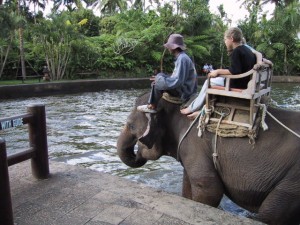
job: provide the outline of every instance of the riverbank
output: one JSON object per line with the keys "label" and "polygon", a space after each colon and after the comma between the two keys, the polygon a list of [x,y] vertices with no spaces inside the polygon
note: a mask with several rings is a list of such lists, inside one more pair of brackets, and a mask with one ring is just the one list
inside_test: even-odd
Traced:
{"label": "riverbank", "polygon": [[74,166],[50,161],[50,170],[51,176],[45,180],[37,180],[32,177],[29,160],[9,167],[10,184],[11,190],[14,219],[14,224],[31,225],[70,225],[90,225],[103,224],[112,225],[116,224],[133,225],[167,225],[182,224],[186,225],[199,224],[217,224],[230,225],[234,224],[247,225],[258,225],[262,223],[243,217],[239,217],[215,208],[171,194],[154,189],[140,183],[131,182],[122,178],[104,173],[94,171],[78,166]]}
{"label": "riverbank", "polygon": [[51,96],[63,94],[72,94],[86,92],[94,92],[108,90],[117,90],[128,89],[135,88],[133,89],[149,88],[150,84],[149,79],[143,78],[136,78],[134,79],[103,79],[89,80],[75,80],[59,82],[48,82],[33,84],[8,85],[4,86],[0,86],[0,99],[24,98],[28,97]]}
{"label": "riverbank", "polygon": [[[148,78],[128,78],[124,79],[107,79],[85,80],[78,80],[59,82],[48,82],[33,84],[8,85],[0,86],[0,99],[4,99],[23,98],[29,97],[50,96],[62,94],[70,94],[86,92],[94,92],[106,90],[127,89],[134,89],[149,88],[151,83]],[[300,76],[275,76],[271,79],[273,83],[282,83],[286,82],[291,83],[300,83]],[[199,84],[203,84],[206,78],[207,77],[199,77],[198,80]]]}

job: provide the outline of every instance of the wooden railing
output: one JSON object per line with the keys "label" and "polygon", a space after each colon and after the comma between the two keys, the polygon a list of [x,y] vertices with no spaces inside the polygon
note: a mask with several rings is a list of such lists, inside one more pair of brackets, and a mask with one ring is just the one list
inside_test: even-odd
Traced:
{"label": "wooden railing", "polygon": [[31,168],[33,176],[38,179],[44,179],[48,178],[50,173],[49,170],[48,151],[46,127],[46,121],[45,106],[41,104],[27,106],[27,114],[20,115],[12,117],[4,118],[0,119],[0,130],[21,126],[28,123],[29,141],[30,144],[28,149],[20,149],[18,153],[7,156],[5,139],[0,138],[0,210],[0,224],[10,225],[14,225],[13,219],[13,215],[9,180],[8,167],[26,160],[31,159]]}

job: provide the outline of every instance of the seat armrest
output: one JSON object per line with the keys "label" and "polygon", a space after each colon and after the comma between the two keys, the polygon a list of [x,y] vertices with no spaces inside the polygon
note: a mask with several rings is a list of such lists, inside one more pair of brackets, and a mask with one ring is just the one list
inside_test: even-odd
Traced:
{"label": "seat armrest", "polygon": [[[217,75],[220,77],[224,77],[225,79],[225,90],[228,91],[230,90],[230,79],[238,79],[252,75],[255,71],[256,70],[252,69],[247,72],[241,74],[233,75]],[[209,89],[211,85],[210,84],[210,76],[208,79],[208,87]]]}
{"label": "seat armrest", "polygon": [[254,69],[252,69],[247,72],[241,74],[233,75],[218,75],[221,77],[233,79],[237,79],[249,76],[254,73]]}

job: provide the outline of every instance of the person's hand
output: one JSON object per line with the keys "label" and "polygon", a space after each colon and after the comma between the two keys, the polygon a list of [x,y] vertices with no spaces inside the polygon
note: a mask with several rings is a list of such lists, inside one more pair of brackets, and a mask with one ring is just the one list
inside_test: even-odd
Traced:
{"label": "person's hand", "polygon": [[215,70],[211,71],[209,74],[208,72],[208,77],[217,77],[218,75],[218,74],[217,70]]}
{"label": "person's hand", "polygon": [[270,67],[271,69],[273,67],[273,63],[271,61],[264,58],[263,61],[260,62],[254,65],[253,69],[256,70],[260,69],[262,67],[266,64],[268,64]]}
{"label": "person's hand", "polygon": [[157,76],[151,76],[150,79],[151,81],[155,81],[155,77]]}
{"label": "person's hand", "polygon": [[271,61],[267,59],[263,58],[263,62],[267,64],[268,64],[272,69],[273,65],[272,61]]}
{"label": "person's hand", "polygon": [[263,63],[264,62],[260,62],[256,64],[253,66],[253,68],[254,70],[258,70],[262,67]]}

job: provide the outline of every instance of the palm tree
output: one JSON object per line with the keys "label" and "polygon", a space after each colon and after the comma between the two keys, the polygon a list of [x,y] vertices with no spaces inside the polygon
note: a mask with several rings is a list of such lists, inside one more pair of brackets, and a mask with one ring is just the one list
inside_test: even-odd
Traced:
{"label": "palm tree", "polygon": [[8,57],[8,55],[11,49],[12,43],[14,39],[15,35],[15,30],[18,26],[19,21],[22,19],[13,11],[9,11],[5,9],[0,8],[0,28],[1,26],[0,35],[0,43],[1,47],[0,66],[0,77],[2,76]]}
{"label": "palm tree", "polygon": [[98,8],[102,14],[111,15],[117,13],[118,11],[121,12],[127,9],[127,1],[125,0],[97,0],[93,2],[91,1],[88,2],[89,5],[92,5],[93,8]]}
{"label": "palm tree", "polygon": [[[82,2],[79,0],[54,0],[54,5],[52,10],[54,11],[59,10],[57,9],[61,6],[66,6],[66,7],[69,11],[73,11],[74,9],[72,5],[75,4],[78,9],[82,9],[83,7]],[[90,1],[85,1],[88,4],[86,5],[90,4],[88,2]]]}
{"label": "palm tree", "polygon": [[259,40],[257,48],[258,50],[266,53],[268,57],[275,60],[274,69],[281,73],[285,75],[289,75],[291,71],[298,63],[294,61],[294,56],[298,50],[295,50],[297,45],[297,35],[300,29],[300,12],[299,14],[300,7],[300,3],[296,1],[285,7],[276,7],[275,13],[273,18],[268,21],[265,19],[263,19],[254,35]]}
{"label": "palm tree", "polygon": [[[25,59],[24,43],[23,34],[23,26],[22,22],[19,26],[18,32],[19,34],[19,39],[20,57],[21,66],[22,76],[22,77],[23,82],[26,78],[26,74]],[[21,16],[21,0],[17,0],[17,11],[19,16]]]}
{"label": "palm tree", "polygon": [[297,0],[265,0],[243,0],[241,5],[243,5],[248,9],[254,5],[255,5],[257,9],[259,9],[264,5],[269,3],[273,3],[277,6],[276,7],[282,6],[286,7],[294,2],[297,2]]}
{"label": "palm tree", "polygon": [[139,9],[143,11],[144,12],[153,4],[151,0],[149,0],[147,1],[150,5],[146,8],[146,0],[135,0],[132,6],[133,6],[134,9]]}
{"label": "palm tree", "polygon": [[[42,1],[38,0],[29,0],[29,4],[33,4],[34,8],[34,14],[36,14],[36,8],[40,9],[38,8],[40,8],[44,10],[46,5],[48,2],[48,0],[40,0]],[[34,16],[34,22],[36,25],[36,16]]]}
{"label": "palm tree", "polygon": [[217,47],[217,51],[220,56],[220,62],[219,68],[223,68],[224,58],[225,52],[225,48],[223,37],[223,35],[228,25],[230,25],[232,21],[228,18],[227,14],[224,10],[223,4],[217,8],[219,12],[220,15],[218,16],[214,16],[213,24],[212,28],[213,32],[211,33],[215,33],[217,38],[215,39],[219,40]]}
{"label": "palm tree", "polygon": [[282,5],[283,2],[285,6],[286,6],[292,3],[293,2],[295,2],[295,0],[284,0],[286,1],[278,0],[265,0],[260,4],[275,3],[276,6]]}

